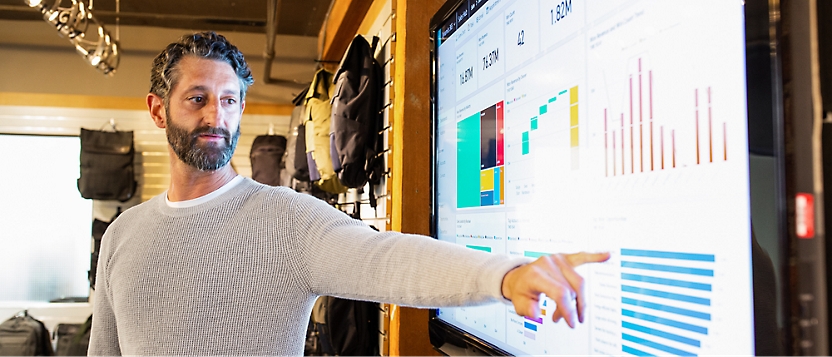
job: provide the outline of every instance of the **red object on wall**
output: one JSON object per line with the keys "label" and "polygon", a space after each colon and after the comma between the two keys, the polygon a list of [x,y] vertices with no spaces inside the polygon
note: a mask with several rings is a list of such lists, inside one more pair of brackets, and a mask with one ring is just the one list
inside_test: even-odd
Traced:
{"label": "red object on wall", "polygon": [[813,238],[815,234],[814,223],[814,202],[812,194],[804,193],[796,193],[795,208],[796,222],[795,226],[796,230],[796,234],[799,238],[806,239]]}

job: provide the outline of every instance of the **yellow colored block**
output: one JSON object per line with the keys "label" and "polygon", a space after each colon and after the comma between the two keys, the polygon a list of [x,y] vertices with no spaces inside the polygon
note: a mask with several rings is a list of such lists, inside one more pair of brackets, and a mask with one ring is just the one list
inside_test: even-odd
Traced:
{"label": "yellow colored block", "polygon": [[570,104],[574,104],[578,102],[578,86],[575,86],[570,89]]}
{"label": "yellow colored block", "polygon": [[570,126],[574,127],[579,125],[579,121],[578,106],[577,104],[570,106]]}
{"label": "yellow colored block", "polygon": [[574,127],[570,129],[571,133],[571,147],[578,147],[579,145],[579,138],[578,133],[579,133],[578,129],[580,129],[578,127]]}
{"label": "yellow colored block", "polygon": [[492,169],[482,170],[480,175],[481,191],[492,191],[494,188],[494,172],[493,167]]}
{"label": "yellow colored block", "polygon": [[504,204],[505,200],[505,175],[506,177],[505,168],[507,166],[503,166],[500,172],[500,196],[499,200],[501,205]]}

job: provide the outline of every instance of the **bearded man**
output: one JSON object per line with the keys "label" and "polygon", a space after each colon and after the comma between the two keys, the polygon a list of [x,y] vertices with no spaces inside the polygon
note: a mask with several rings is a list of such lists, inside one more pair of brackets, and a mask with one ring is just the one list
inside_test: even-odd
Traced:
{"label": "bearded man", "polygon": [[219,34],[208,32],[186,36],[169,46],[154,59],[147,105],[155,125],[166,130],[169,145],[171,181],[168,191],[122,213],[109,227],[101,243],[89,355],[302,355],[305,332],[314,299],[323,295],[420,307],[462,306],[503,301],[514,304],[517,313],[536,318],[541,293],[558,302],[553,320],[563,319],[570,327],[583,320],[586,305],[582,278],[572,269],[579,264],[608,260],[609,254],[578,254],[545,256],[533,262],[473,250],[427,237],[393,232],[377,232],[317,199],[282,187],[266,186],[239,175],[228,165],[239,137],[247,87],[253,83],[251,72],[239,50]]}

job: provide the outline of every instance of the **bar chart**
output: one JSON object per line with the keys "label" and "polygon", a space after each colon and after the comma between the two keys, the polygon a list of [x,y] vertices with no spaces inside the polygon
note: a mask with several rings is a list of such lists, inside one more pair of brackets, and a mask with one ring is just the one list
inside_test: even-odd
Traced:
{"label": "bar chart", "polygon": [[463,208],[504,205],[505,199],[505,161],[504,124],[504,102],[501,101],[460,121],[457,125],[457,152],[458,156],[457,175],[458,179],[457,186],[458,208]]}
{"label": "bar chart", "polygon": [[563,128],[554,128],[555,131],[567,130],[569,134],[569,144],[571,155],[570,161],[573,170],[579,169],[579,146],[580,142],[579,135],[579,111],[578,102],[579,98],[578,85],[571,88],[559,91],[557,94],[551,97],[544,103],[538,106],[538,111],[539,115],[534,116],[529,119],[529,129],[522,132],[522,149],[521,154],[525,156],[531,154],[531,133],[539,130],[541,121],[548,122],[544,125],[555,125],[556,120],[549,118],[551,112],[550,107],[560,104],[558,101],[567,103],[562,106],[568,113],[568,126]]}
{"label": "bar chart", "polygon": [[695,356],[701,349],[703,339],[707,338],[712,317],[711,313],[715,258],[712,254],[659,251],[630,249],[621,249],[621,303],[622,353],[639,356],[662,355]]}
{"label": "bar chart", "polygon": [[553,332],[553,323],[548,315],[547,309],[552,305],[548,298],[543,297],[540,303],[540,314],[538,317],[518,316],[512,307],[508,307],[508,315],[510,324],[514,327],[514,331],[509,335],[509,339],[513,341],[515,344],[524,346],[526,350],[535,355],[544,355],[552,353],[554,350],[549,346],[553,344],[557,344],[552,337]]}
{"label": "bar chart", "polygon": [[727,122],[723,121],[715,123],[713,110],[714,92],[711,86],[691,89],[688,110],[683,109],[678,113],[662,116],[654,115],[654,70],[646,68],[644,59],[639,56],[630,67],[634,70],[627,75],[625,88],[626,94],[625,102],[621,110],[614,112],[608,107],[603,108],[604,173],[606,177],[629,175],[717,162],[728,160],[728,143]]}
{"label": "bar chart", "polygon": [[[525,321],[523,322],[524,328],[524,336],[529,339],[535,340],[538,332],[542,328],[547,315],[548,301],[549,299],[545,297],[541,299],[540,305],[540,313],[541,315],[535,318],[524,317]],[[550,253],[524,250],[524,256],[535,259],[544,256],[550,255]]]}

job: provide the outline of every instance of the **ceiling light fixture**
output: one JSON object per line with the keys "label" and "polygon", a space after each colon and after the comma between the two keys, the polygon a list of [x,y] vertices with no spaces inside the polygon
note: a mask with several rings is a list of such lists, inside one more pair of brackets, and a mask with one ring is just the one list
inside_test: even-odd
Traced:
{"label": "ceiling light fixture", "polygon": [[89,6],[82,0],[71,0],[71,7],[59,7],[64,0],[52,0],[52,5],[46,4],[51,0],[25,0],[30,7],[39,8],[45,21],[55,27],[60,36],[68,38],[75,47],[78,53],[82,55],[88,63],[106,75],[113,75],[118,66],[120,57],[118,41],[112,38],[107,30],[98,21],[93,15],[91,1]]}

